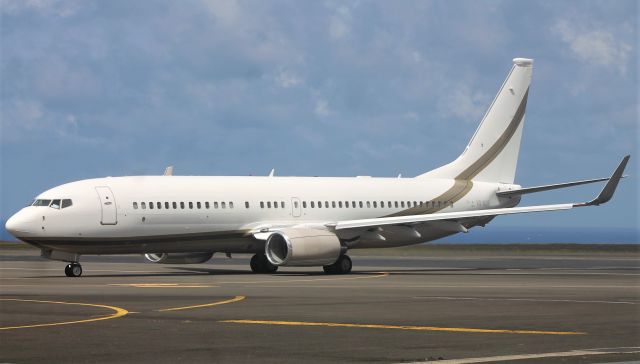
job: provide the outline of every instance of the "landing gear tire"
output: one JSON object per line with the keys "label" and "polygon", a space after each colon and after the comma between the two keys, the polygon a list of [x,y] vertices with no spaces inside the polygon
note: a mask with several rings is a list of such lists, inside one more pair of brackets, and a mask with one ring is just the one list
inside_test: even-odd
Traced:
{"label": "landing gear tire", "polygon": [[352,268],[352,262],[349,256],[345,255],[341,255],[335,263],[327,266],[323,266],[323,269],[326,274],[347,274],[351,272]]}
{"label": "landing gear tire", "polygon": [[268,273],[266,274],[274,273],[278,270],[278,266],[276,266],[269,262],[265,254],[258,253],[254,255],[251,259],[250,264],[251,270],[255,273]]}
{"label": "landing gear tire", "polygon": [[71,263],[69,263],[65,268],[65,275],[68,277],[80,277],[82,274],[82,267],[79,263],[75,262]]}

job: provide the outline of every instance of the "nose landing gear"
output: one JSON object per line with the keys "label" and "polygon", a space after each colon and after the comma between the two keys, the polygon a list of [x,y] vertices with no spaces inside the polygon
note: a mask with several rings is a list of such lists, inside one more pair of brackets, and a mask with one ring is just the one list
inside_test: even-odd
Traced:
{"label": "nose landing gear", "polygon": [[77,262],[73,262],[68,264],[65,268],[65,275],[68,277],[80,277],[82,274],[82,266]]}

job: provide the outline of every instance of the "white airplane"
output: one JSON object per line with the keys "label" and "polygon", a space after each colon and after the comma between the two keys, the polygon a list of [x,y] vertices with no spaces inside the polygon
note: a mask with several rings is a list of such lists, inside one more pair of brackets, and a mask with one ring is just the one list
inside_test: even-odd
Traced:
{"label": "white airplane", "polygon": [[[345,253],[350,249],[391,247],[427,242],[486,224],[499,215],[561,210],[602,204],[610,200],[621,178],[630,156],[624,158],[611,177],[526,188],[514,183],[533,64],[532,59],[516,58],[507,77],[463,153],[453,162],[412,178],[374,178],[367,176],[348,178],[289,177],[261,176],[172,176],[172,167],[167,168],[164,176],[137,176],[88,179],[61,185],[41,193],[30,206],[23,208],[6,222],[6,229],[18,239],[40,248],[42,257],[68,262],[66,276],[81,276],[80,256],[87,254],[143,254],[151,262],[175,264],[202,263],[210,259],[214,253],[254,253],[250,266],[255,273],[273,273],[281,266],[322,266],[328,274],[350,273],[352,261]],[[518,207],[521,195],[609,180],[599,195],[590,202]]]}

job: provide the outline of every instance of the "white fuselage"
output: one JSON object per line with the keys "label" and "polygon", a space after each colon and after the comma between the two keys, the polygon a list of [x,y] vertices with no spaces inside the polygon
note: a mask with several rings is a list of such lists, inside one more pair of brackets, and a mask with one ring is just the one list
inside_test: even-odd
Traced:
{"label": "white fuselage", "polygon": [[[210,251],[215,252],[257,252],[264,249],[264,242],[256,239],[249,232],[263,227],[270,228],[282,226],[323,226],[326,222],[439,212],[452,212],[515,206],[519,200],[499,199],[494,192],[520,186],[474,181],[469,189],[453,198],[439,199],[454,187],[454,180],[438,179],[357,177],[353,178],[289,177],[208,177],[186,176],[137,176],[133,177],[113,177],[84,180],[65,184],[46,191],[38,196],[38,200],[70,199],[73,205],[60,209],[44,206],[28,206],[13,217],[21,225],[18,238],[41,247],[82,254]],[[419,226],[420,237],[403,234],[402,230],[387,229],[375,238],[367,238],[366,230],[342,231],[337,236],[347,242],[351,248],[399,246],[432,240],[457,232],[440,226]],[[491,218],[470,219],[464,225],[468,227],[487,222]]]}

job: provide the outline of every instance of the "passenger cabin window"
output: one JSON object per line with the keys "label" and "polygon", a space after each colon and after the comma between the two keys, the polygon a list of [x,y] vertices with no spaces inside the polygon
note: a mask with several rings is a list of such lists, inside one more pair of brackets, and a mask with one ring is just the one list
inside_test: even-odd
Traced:
{"label": "passenger cabin window", "polygon": [[146,209],[146,203],[145,202],[141,202],[141,207],[142,209]]}
{"label": "passenger cabin window", "polygon": [[280,205],[282,206],[280,207],[284,209],[285,207],[285,202],[283,201],[281,201]]}
{"label": "passenger cabin window", "polygon": [[310,206],[311,208],[315,208],[315,206],[314,201],[310,201]]}
{"label": "passenger cabin window", "polygon": [[201,209],[201,202],[198,202],[196,203],[197,209]]}
{"label": "passenger cabin window", "polygon": [[229,202],[229,208],[232,209],[234,208],[233,202]]}
{"label": "passenger cabin window", "polygon": [[173,209],[177,209],[177,203],[176,202],[172,202],[172,205]]}
{"label": "passenger cabin window", "polygon": [[154,207],[154,203],[153,202],[149,202],[149,209],[153,209]]}
{"label": "passenger cabin window", "polygon": [[302,204],[303,208],[307,208],[307,205],[306,201],[303,201]]}
{"label": "passenger cabin window", "polygon": [[261,201],[260,203],[260,207],[263,208],[264,208],[264,202]]}
{"label": "passenger cabin window", "polygon": [[162,207],[162,206],[161,202],[157,202],[157,209],[161,209]]}
{"label": "passenger cabin window", "polygon": [[206,209],[209,209],[210,207],[210,205],[208,201],[204,203],[206,204],[205,205]]}
{"label": "passenger cabin window", "polygon": [[218,202],[216,200],[214,203],[214,208],[217,209],[219,208]]}
{"label": "passenger cabin window", "polygon": [[245,201],[245,207],[248,209],[250,206],[248,201]]}
{"label": "passenger cabin window", "polygon": [[193,209],[193,202],[188,202],[189,209]]}
{"label": "passenger cabin window", "polygon": [[377,208],[377,202],[375,201],[373,201],[373,207],[376,208]]}
{"label": "passenger cabin window", "polygon": [[361,201],[359,201],[359,207],[362,208],[363,208],[363,202]]}
{"label": "passenger cabin window", "polygon": [[224,209],[226,208],[226,203],[225,202],[221,202],[221,208]]}
{"label": "passenger cabin window", "polygon": [[138,209],[138,203],[137,202],[133,202],[133,209]]}
{"label": "passenger cabin window", "polygon": [[184,202],[180,202],[180,206],[182,210],[183,209],[185,208],[185,203]]}
{"label": "passenger cabin window", "polygon": [[370,209],[371,205],[370,201],[367,201],[366,203],[368,209],[369,207]]}
{"label": "passenger cabin window", "polygon": [[332,208],[336,208],[336,202],[334,201],[332,201]]}
{"label": "passenger cabin window", "polygon": [[271,208],[271,203],[269,200],[267,203],[267,208]]}
{"label": "passenger cabin window", "polygon": [[340,208],[344,207],[342,205],[342,201],[338,201],[338,207]]}
{"label": "passenger cabin window", "polygon": [[325,208],[329,208],[329,202],[327,201],[325,201]]}
{"label": "passenger cabin window", "polygon": [[170,209],[170,203],[169,202],[165,202],[165,209]]}

